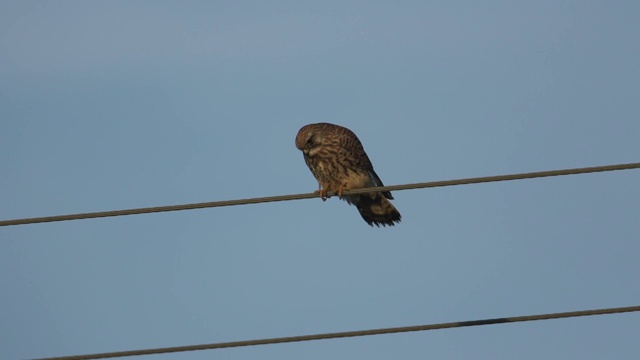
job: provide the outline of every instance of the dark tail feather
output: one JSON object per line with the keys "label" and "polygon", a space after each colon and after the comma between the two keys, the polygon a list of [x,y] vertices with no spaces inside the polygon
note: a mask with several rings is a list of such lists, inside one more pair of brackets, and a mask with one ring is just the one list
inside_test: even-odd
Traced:
{"label": "dark tail feather", "polygon": [[379,193],[374,193],[372,194],[362,194],[355,205],[363,218],[369,225],[384,226],[393,226],[401,221],[401,216],[397,209],[393,206],[389,200]]}

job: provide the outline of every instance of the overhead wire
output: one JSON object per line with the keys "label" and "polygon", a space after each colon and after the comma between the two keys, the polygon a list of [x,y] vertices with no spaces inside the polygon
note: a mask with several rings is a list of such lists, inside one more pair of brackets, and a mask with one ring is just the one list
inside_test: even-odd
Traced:
{"label": "overhead wire", "polygon": [[[0,221],[0,227],[50,222],[55,222],[95,218],[110,217],[176,211],[242,205],[263,203],[306,199],[318,197],[315,193],[298,194],[242,199],[174,205],[95,212],[17,219]],[[396,191],[403,190],[440,187],[517,180],[557,176],[636,169],[640,168],[640,162],[623,164],[588,167],[514,174],[493,176],[479,177],[450,180],[366,188],[344,191],[342,195],[361,194],[371,192]],[[328,196],[337,195],[329,191]]]}
{"label": "overhead wire", "polygon": [[640,306],[622,307],[555,313],[485,319],[412,326],[341,332],[326,333],[307,335],[239,341],[159,348],[139,350],[124,351],[68,356],[45,358],[37,360],[82,360],[160,354],[202,350],[206,350],[285,343],[342,338],[411,332],[489,325],[565,318],[622,313],[636,312],[640,311]]}
{"label": "overhead wire", "polygon": [[[636,312],[640,311],[640,306],[623,307],[521,316],[411,326],[307,335],[239,341],[183,346],[101,353],[58,357],[43,358],[40,360],[72,360],[95,359],[158,354],[262,345],[329,339],[411,332],[475,326],[543,320],[621,313]],[[317,197],[315,193],[298,194],[244,199],[176,205],[97,212],[0,221],[0,226],[5,226],[106,217],[207,208],[305,199]],[[634,169],[640,168],[640,163],[623,164],[556,170],[470,178],[369,188],[344,191],[343,195],[377,192],[439,187],[548,177]],[[329,193],[330,197],[336,193]]]}

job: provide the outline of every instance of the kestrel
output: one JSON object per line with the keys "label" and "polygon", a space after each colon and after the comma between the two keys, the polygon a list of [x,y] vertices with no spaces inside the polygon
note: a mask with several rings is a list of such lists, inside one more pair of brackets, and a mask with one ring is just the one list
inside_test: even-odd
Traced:
{"label": "kestrel", "polygon": [[343,191],[367,187],[384,186],[374,169],[360,141],[352,131],[344,127],[328,123],[317,123],[307,125],[301,128],[298,133],[295,142],[296,147],[302,151],[306,163],[318,182],[320,188],[316,192],[326,201],[328,191],[337,193],[340,198],[347,201],[351,205],[355,205],[363,218],[370,226],[392,226],[401,221],[401,215],[388,199],[394,199],[389,191],[342,196]]}

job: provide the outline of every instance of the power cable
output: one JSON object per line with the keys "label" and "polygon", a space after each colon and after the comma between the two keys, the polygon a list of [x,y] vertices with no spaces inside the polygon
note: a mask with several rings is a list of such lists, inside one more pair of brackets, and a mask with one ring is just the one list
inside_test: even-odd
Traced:
{"label": "power cable", "polygon": [[326,333],[320,334],[273,338],[195,345],[115,352],[46,358],[39,360],[76,360],[97,359],[170,353],[203,350],[285,343],[352,337],[400,333],[444,329],[520,322],[555,319],[621,313],[635,312],[640,311],[640,306],[631,306],[629,307],[621,307],[579,311],[499,318],[423,325],[342,332]]}
{"label": "power cable", "polygon": [[[305,199],[319,197],[313,193],[299,194],[232,200],[175,205],[108,211],[41,217],[7,220],[0,221],[0,226],[7,226],[86,219],[163,212],[208,208],[274,202]],[[408,184],[360,189],[344,191],[342,195],[359,194],[371,192],[394,191],[424,188],[429,188],[482,183],[528,179],[534,178],[569,175],[635,169],[640,168],[640,163],[623,164],[578,168],[493,176]],[[337,194],[329,192],[329,196]]]}

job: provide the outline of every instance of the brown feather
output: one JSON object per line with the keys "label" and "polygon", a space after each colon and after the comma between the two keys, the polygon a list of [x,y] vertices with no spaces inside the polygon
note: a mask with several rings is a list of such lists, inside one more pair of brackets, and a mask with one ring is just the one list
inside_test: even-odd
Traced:
{"label": "brown feather", "polygon": [[[304,126],[298,132],[295,143],[296,147],[303,152],[305,162],[318,182],[320,188],[326,195],[327,191],[336,192],[367,187],[384,186],[374,169],[360,141],[352,131],[341,126],[327,123],[318,123]],[[387,200],[393,198],[390,192],[376,193],[346,196],[344,198],[348,203],[356,206],[363,218],[369,225],[384,226],[392,226],[401,220],[400,212]]]}

